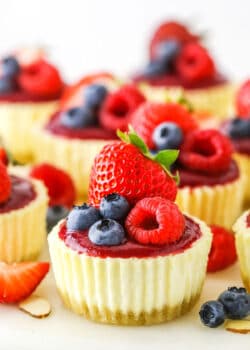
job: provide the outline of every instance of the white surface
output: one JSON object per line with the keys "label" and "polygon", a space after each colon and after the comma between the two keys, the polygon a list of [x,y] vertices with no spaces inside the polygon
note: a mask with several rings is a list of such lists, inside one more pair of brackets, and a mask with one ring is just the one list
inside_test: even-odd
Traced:
{"label": "white surface", "polygon": [[1,350],[47,350],[68,349],[103,350],[107,349],[112,350],[141,350],[168,349],[175,350],[190,349],[209,350],[220,349],[235,350],[240,348],[249,349],[250,335],[235,334],[225,331],[222,327],[218,329],[210,329],[203,326],[199,321],[198,312],[202,302],[216,298],[218,294],[229,286],[241,286],[237,263],[236,265],[222,272],[209,275],[207,279],[201,299],[190,313],[176,320],[162,325],[146,327],[124,327],[96,324],[72,313],[64,308],[56,291],[52,273],[47,278],[36,293],[49,299],[53,308],[52,314],[46,319],[35,319],[20,311],[13,306],[0,306]]}
{"label": "white surface", "polygon": [[21,45],[36,44],[48,47],[54,59],[62,67],[66,77],[70,79],[79,78],[80,74],[101,69],[106,69],[122,75],[135,70],[146,58],[146,53],[149,37],[156,26],[163,20],[167,18],[179,18],[189,23],[195,30],[208,32],[207,43],[215,55],[224,71],[239,79],[250,75],[250,52],[248,42],[250,30],[250,23],[249,19],[250,5],[249,0],[232,1],[228,0],[212,0],[208,1],[194,0],[128,0],[124,1],[108,0],[12,0],[5,1],[1,0],[1,9],[0,34],[1,32],[0,52]]}

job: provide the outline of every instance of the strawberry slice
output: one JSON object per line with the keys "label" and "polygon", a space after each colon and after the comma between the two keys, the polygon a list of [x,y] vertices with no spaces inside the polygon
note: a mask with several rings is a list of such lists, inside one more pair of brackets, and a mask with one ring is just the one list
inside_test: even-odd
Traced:
{"label": "strawberry slice", "polygon": [[3,262],[0,262],[0,303],[15,303],[25,299],[33,292],[40,283],[45,276],[49,270],[49,262],[29,262],[15,263],[9,265]]}
{"label": "strawberry slice", "polygon": [[60,105],[61,109],[66,109],[83,105],[83,101],[84,95],[83,91],[86,86],[96,83],[98,83],[106,85],[111,84],[115,84],[115,81],[114,76],[109,73],[105,72],[101,72],[96,74],[88,75],[82,78],[81,80],[74,84],[66,88],[60,101]]}

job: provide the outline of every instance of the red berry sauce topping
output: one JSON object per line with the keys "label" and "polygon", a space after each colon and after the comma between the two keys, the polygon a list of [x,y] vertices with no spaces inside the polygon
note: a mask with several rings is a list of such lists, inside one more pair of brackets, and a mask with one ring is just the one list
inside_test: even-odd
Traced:
{"label": "red berry sauce topping", "polygon": [[30,203],[31,201],[35,199],[36,195],[36,193],[31,182],[26,179],[11,175],[10,177],[11,185],[11,192],[6,201],[0,204],[0,212],[1,214],[11,212],[9,211],[20,209],[24,207]]}
{"label": "red berry sauce topping", "polygon": [[177,254],[182,252],[191,247],[191,246],[201,235],[201,231],[199,225],[195,223],[192,219],[185,217],[185,221],[183,233],[180,239],[174,243],[162,245],[144,245],[137,242],[128,236],[126,242],[117,246],[98,246],[94,244],[89,240],[87,231],[67,232],[66,222],[63,223],[59,232],[59,237],[64,241],[67,246],[80,254],[84,253],[90,256],[104,258],[110,257],[113,258],[130,258],[134,257],[139,258],[143,258],[161,256],[165,256],[169,254]]}

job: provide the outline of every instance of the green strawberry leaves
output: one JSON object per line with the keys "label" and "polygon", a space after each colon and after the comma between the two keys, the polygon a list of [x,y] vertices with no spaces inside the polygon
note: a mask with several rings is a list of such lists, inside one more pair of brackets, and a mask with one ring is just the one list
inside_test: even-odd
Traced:
{"label": "green strawberry leaves", "polygon": [[138,148],[144,156],[151,160],[156,162],[161,165],[168,175],[175,180],[178,185],[179,181],[179,177],[178,172],[175,176],[171,172],[171,167],[177,159],[179,154],[179,151],[170,149],[171,150],[163,150],[159,152],[155,155],[152,155],[147,146],[144,142],[138,135],[132,127],[133,126],[129,125],[129,132],[125,133],[119,130],[117,130],[117,136],[124,142],[132,144]]}

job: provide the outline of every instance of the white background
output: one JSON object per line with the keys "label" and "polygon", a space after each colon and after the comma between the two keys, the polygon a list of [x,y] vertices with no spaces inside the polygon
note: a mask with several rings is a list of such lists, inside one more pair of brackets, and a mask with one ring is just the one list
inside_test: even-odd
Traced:
{"label": "white background", "polygon": [[250,43],[249,39],[250,29],[250,0],[244,0],[119,0],[0,0],[0,36],[0,53],[21,45],[39,45],[48,47],[52,58],[60,65],[67,79],[78,79],[82,73],[89,73],[96,70],[106,69],[123,76],[132,72],[146,60],[148,38],[159,22],[167,18],[179,18],[190,24],[194,29],[207,34],[206,43],[212,51],[221,68],[233,78],[242,79],[250,74]]}

